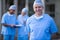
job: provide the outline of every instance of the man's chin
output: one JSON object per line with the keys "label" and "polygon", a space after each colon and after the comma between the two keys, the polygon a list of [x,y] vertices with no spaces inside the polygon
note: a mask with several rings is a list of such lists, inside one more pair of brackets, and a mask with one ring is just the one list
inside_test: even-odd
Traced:
{"label": "man's chin", "polygon": [[41,12],[35,12],[38,13],[43,13]]}

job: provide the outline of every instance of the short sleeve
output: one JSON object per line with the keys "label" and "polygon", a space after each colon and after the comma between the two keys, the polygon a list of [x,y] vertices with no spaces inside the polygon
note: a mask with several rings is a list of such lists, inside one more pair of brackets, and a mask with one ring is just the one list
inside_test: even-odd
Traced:
{"label": "short sleeve", "polygon": [[59,32],[58,31],[57,27],[53,19],[49,22],[51,22],[50,28],[50,32],[53,33]]}
{"label": "short sleeve", "polygon": [[30,32],[30,28],[29,23],[31,21],[27,20],[26,25],[26,29],[28,33]]}
{"label": "short sleeve", "polygon": [[16,18],[16,25],[18,25],[18,20]]}
{"label": "short sleeve", "polygon": [[17,23],[20,24],[21,24],[20,19],[21,19],[19,14],[17,18]]}
{"label": "short sleeve", "polygon": [[4,14],[2,17],[1,23],[6,23],[5,20],[6,22],[6,18]]}

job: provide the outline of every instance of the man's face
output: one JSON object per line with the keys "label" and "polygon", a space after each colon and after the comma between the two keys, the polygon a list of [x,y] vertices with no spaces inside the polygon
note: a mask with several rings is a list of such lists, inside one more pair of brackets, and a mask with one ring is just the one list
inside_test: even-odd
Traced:
{"label": "man's face", "polygon": [[27,14],[25,12],[21,12],[21,13],[23,16]]}
{"label": "man's face", "polygon": [[43,10],[43,6],[41,6],[37,4],[36,3],[33,7],[35,13],[40,14],[41,14]]}
{"label": "man's face", "polygon": [[9,10],[10,14],[14,14],[15,12],[15,10],[11,10],[13,9]]}

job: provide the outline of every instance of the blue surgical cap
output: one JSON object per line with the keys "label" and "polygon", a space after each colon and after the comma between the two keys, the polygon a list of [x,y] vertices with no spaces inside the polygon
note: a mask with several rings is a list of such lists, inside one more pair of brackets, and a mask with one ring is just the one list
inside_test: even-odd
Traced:
{"label": "blue surgical cap", "polygon": [[9,10],[13,9],[11,10],[16,10],[16,5],[11,5],[9,8]]}

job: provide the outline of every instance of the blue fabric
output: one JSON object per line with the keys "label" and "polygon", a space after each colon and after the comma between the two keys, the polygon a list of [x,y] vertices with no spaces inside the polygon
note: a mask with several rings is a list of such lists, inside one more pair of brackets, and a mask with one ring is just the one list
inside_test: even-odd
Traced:
{"label": "blue fabric", "polygon": [[16,5],[11,5],[9,9],[9,10],[13,9],[11,10],[16,10]]}
{"label": "blue fabric", "polygon": [[27,35],[23,37],[20,37],[20,36],[16,39],[19,40],[28,40],[28,35]]}
{"label": "blue fabric", "polygon": [[[25,16],[19,15],[18,17],[18,21],[20,25],[23,25],[19,28],[18,29],[18,37],[21,37],[25,38],[29,35],[27,35],[27,31],[25,29],[26,25],[27,24],[23,22],[25,21],[26,22],[28,18],[28,16],[26,14]],[[21,38],[17,38],[19,39]]]}
{"label": "blue fabric", "polygon": [[28,9],[27,8],[23,8],[22,11],[23,12],[27,14],[28,13]]}
{"label": "blue fabric", "polygon": [[41,1],[43,0],[35,0],[33,6],[36,4],[42,6],[44,6],[43,2]]}
{"label": "blue fabric", "polygon": [[58,30],[54,21],[48,14],[44,14],[43,16],[44,17],[40,19],[36,19],[33,14],[30,18],[28,18],[26,25],[27,25],[26,28],[29,34],[30,31],[30,40],[50,40],[51,36],[51,34],[58,32]]}
{"label": "blue fabric", "polygon": [[[1,24],[2,23],[8,24],[12,24],[16,25],[17,22],[15,14],[12,15],[14,16],[9,16],[8,13],[5,13],[2,18]],[[2,26],[2,31],[0,32],[4,35],[15,35],[15,30],[16,32],[15,28],[8,27]]]}
{"label": "blue fabric", "polygon": [[14,36],[10,35],[3,35],[3,40],[14,40]]}
{"label": "blue fabric", "polygon": [[42,5],[42,1],[40,0],[36,0],[33,2],[37,3],[41,3]]}

